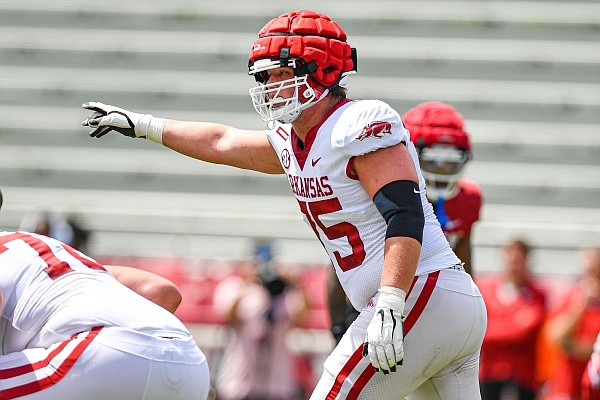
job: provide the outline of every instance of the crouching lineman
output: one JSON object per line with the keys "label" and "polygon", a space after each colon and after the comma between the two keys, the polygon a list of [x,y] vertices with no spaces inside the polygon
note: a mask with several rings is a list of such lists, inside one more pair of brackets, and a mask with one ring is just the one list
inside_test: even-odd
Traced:
{"label": "crouching lineman", "polygon": [[87,256],[56,240],[38,234],[0,231],[0,307],[2,314],[0,325],[0,341],[2,348],[0,359],[0,399],[57,400],[85,399],[90,400],[116,399],[123,400],[206,399],[209,388],[209,372],[205,357],[184,325],[168,310],[146,299],[120,283],[103,267]]}

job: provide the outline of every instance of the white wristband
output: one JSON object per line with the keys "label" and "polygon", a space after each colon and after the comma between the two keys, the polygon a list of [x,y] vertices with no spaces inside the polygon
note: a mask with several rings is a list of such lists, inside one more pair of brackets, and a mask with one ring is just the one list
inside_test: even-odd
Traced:
{"label": "white wristband", "polygon": [[383,286],[378,289],[379,295],[376,307],[386,307],[397,311],[402,313],[405,305],[406,292],[402,289],[396,287],[388,286]]}
{"label": "white wristband", "polygon": [[406,293],[403,289],[391,286],[383,286],[378,289],[379,294],[380,293],[386,293],[395,295],[403,299],[403,301],[406,297]]}
{"label": "white wristband", "polygon": [[135,127],[135,135],[138,137],[144,137],[149,140],[162,144],[162,137],[163,131],[167,121],[167,119],[161,118],[156,118],[149,114],[143,114]]}

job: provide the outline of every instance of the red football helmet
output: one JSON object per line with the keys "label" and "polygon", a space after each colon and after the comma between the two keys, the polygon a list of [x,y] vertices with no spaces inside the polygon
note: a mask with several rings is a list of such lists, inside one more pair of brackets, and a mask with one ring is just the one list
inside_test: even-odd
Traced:
{"label": "red football helmet", "polygon": [[428,197],[434,201],[440,198],[449,198],[453,196],[457,181],[461,177],[464,167],[471,157],[471,146],[468,134],[464,129],[464,121],[462,115],[451,105],[437,101],[423,102],[408,111],[402,117],[405,126],[410,132],[411,140],[414,144],[418,152],[420,165],[423,175],[427,182],[427,189]]}
{"label": "red football helmet", "polygon": [[[346,34],[340,26],[326,15],[307,10],[300,10],[287,13],[273,19],[260,30],[258,39],[254,42],[249,55],[249,74],[254,76],[259,85],[249,90],[256,110],[268,125],[277,120],[283,123],[290,123],[297,119],[302,111],[325,97],[333,87],[345,85],[347,76],[356,71],[356,52],[346,41]],[[267,85],[269,76],[267,71],[279,67],[293,67],[294,78]],[[282,98],[281,93],[283,89],[294,88],[294,95],[289,98]]]}

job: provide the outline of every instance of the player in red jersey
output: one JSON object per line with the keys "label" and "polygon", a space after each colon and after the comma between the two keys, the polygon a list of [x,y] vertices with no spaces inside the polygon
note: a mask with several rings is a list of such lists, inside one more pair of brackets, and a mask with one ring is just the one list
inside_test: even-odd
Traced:
{"label": "player in red jersey", "polygon": [[478,379],[479,352],[486,325],[485,305],[477,287],[448,244],[425,193],[425,181],[419,170],[417,152],[399,115],[387,104],[378,100],[349,100],[344,89],[349,75],[356,71],[356,52],[348,43],[344,30],[326,15],[306,10],[285,13],[267,23],[251,47],[248,71],[258,83],[250,92],[255,109],[266,123],[267,132],[242,130],[221,124],[167,120],[96,102],[83,104],[92,112],[82,124],[91,127],[90,136],[100,137],[113,129],[127,136],[153,140],[183,154],[205,161],[274,174],[285,174],[303,217],[323,245],[351,302],[361,313],[324,364],[324,371],[311,396],[312,400],[337,399],[476,399],[480,397]]}
{"label": "player in red jersey", "polygon": [[536,366],[539,361],[537,349],[539,345],[542,328],[546,315],[546,295],[537,283],[530,266],[531,249],[528,243],[520,239],[512,239],[503,245],[501,272],[497,275],[484,280],[479,283],[487,307],[488,325],[481,352],[480,367],[480,383],[483,400],[500,400],[508,393],[516,392],[516,400],[534,400],[541,383],[536,380]]}
{"label": "player in red jersey", "polygon": [[482,193],[477,183],[470,179],[462,177],[465,166],[472,157],[470,138],[464,128],[464,118],[452,105],[437,101],[431,101],[422,103],[404,113],[402,117],[405,126],[410,132],[412,140],[418,151],[421,170],[426,180],[427,196],[434,207],[434,211],[449,242],[457,256],[461,259],[467,272],[472,273],[471,236],[473,225],[480,219],[480,210],[483,202]]}

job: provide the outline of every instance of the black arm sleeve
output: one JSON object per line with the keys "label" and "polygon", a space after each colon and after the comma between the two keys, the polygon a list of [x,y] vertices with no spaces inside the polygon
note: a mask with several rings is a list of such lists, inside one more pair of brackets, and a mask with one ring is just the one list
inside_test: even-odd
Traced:
{"label": "black arm sleeve", "polygon": [[382,187],[375,195],[373,200],[377,208],[385,220],[388,226],[386,233],[386,239],[390,237],[411,237],[422,243],[424,223],[424,216],[420,193],[418,184],[412,181],[406,180],[397,180],[389,183]]}

